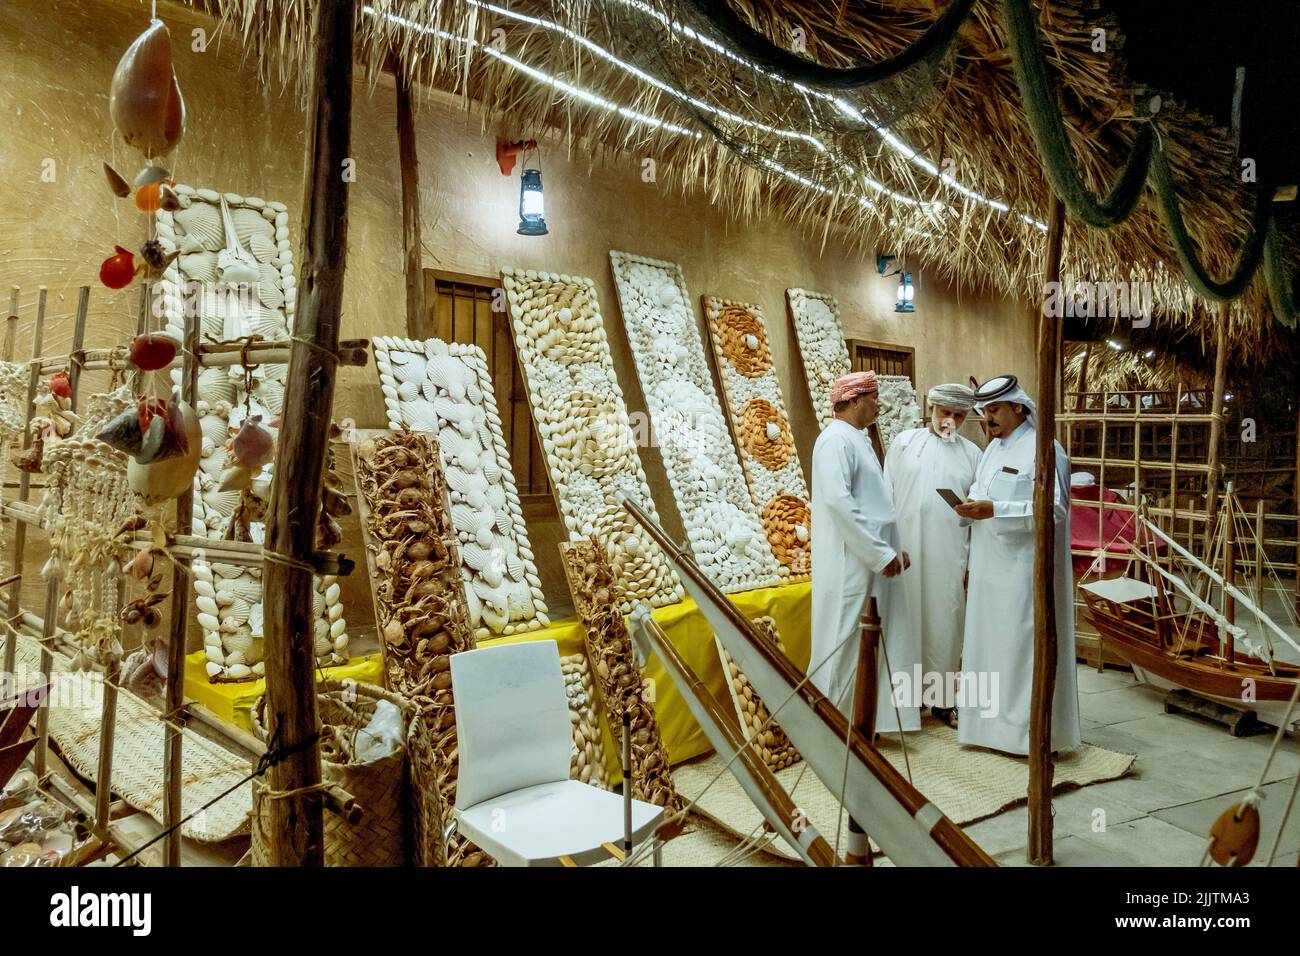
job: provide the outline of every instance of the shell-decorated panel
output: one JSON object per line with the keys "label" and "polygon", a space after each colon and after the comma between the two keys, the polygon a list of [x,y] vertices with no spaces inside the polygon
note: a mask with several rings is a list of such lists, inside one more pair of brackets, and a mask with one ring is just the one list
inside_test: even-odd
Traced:
{"label": "shell-decorated panel", "polygon": [[393,337],[379,337],[374,340],[375,362],[390,428],[433,433],[437,438],[451,505],[452,523],[460,543],[461,569],[475,640],[538,629],[550,622],[509,459],[490,372],[484,351],[478,346],[432,339],[422,341]]}
{"label": "shell-decorated panel", "polygon": [[722,391],[751,496],[776,559],[792,578],[808,576],[811,567],[810,516],[809,496],[772,359],[762,310],[757,306],[705,294],[702,299],[707,328],[720,374]]}
{"label": "shell-decorated panel", "polygon": [[917,400],[915,389],[908,375],[877,375],[880,408],[877,419],[877,426],[883,447],[888,450],[894,438],[903,431],[916,427],[923,419]]}
{"label": "shell-decorated panel", "polygon": [[641,601],[657,607],[683,600],[685,590],[664,555],[621,505],[621,496],[632,498],[658,519],[621,390],[617,382],[594,283],[591,279],[539,271],[504,268],[502,274],[518,354],[549,475],[570,541],[579,541],[595,535],[605,547],[621,584],[624,614]]}
{"label": "shell-decorated panel", "polygon": [[829,395],[832,382],[851,371],[851,363],[842,328],[837,300],[832,296],[799,288],[788,288],[787,299],[807,383],[819,424],[823,429],[832,417]]}
{"label": "shell-decorated panel", "polygon": [[680,267],[673,263],[611,250],[610,256],[626,329],[657,441],[694,556],[701,569],[726,593],[774,585],[789,575],[789,569],[778,563],[769,544],[719,403]]}
{"label": "shell-decorated panel", "polygon": [[[181,209],[155,213],[156,235],[165,252],[180,251],[154,288],[163,305],[166,330],[178,341],[184,341],[186,315],[198,317],[200,338],[206,342],[233,342],[253,336],[288,343],[296,309],[296,282],[286,206],[281,203],[180,184],[175,187]],[[222,489],[230,441],[246,420],[255,417],[276,437],[284,398],[287,366],[283,364],[236,365],[205,367],[199,372],[196,407],[202,434],[202,452],[194,488],[193,534],[218,539],[226,536],[232,521],[248,520],[248,537],[259,543],[265,531],[258,508],[268,497],[273,465],[268,463],[253,480],[243,515],[237,516],[242,492]],[[251,680],[264,676],[261,569],[199,559],[193,562],[193,583],[198,621],[203,631],[207,674],[212,682]],[[338,665],[348,661],[348,632],[336,579],[317,577],[313,647],[318,666]],[[180,386],[180,369],[172,370],[173,383]]]}

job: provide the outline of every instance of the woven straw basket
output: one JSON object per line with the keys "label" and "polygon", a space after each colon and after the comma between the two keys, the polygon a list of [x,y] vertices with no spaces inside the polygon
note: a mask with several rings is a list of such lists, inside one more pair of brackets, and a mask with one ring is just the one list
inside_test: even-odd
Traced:
{"label": "woven straw basket", "polygon": [[[327,810],[324,815],[324,857],[326,866],[438,866],[446,864],[440,831],[441,799],[435,780],[435,756],[424,720],[417,708],[402,696],[370,684],[328,680],[318,683],[318,712],[322,727],[321,748],[322,783],[336,784],[348,792],[365,813],[356,825]],[[395,754],[362,764],[353,760],[359,732],[369,723],[380,700],[395,704],[405,717],[405,744]],[[264,778],[256,778],[253,786],[252,863],[259,866],[268,865],[268,786]],[[251,713],[254,732],[263,740],[268,739],[263,720],[264,696],[256,702]]]}

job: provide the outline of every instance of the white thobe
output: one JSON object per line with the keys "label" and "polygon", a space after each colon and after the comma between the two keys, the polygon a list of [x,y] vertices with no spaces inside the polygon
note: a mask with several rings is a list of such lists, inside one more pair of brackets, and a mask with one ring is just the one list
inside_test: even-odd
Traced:
{"label": "white thobe", "polygon": [[[907,596],[909,631],[919,637],[923,670],[928,674],[941,675],[946,688],[949,676],[960,671],[966,600],[964,582],[970,534],[953,509],[936,491],[946,488],[963,497],[973,482],[982,450],[961,435],[949,443],[926,428],[906,430],[895,438],[887,453],[884,468],[896,510],[901,539],[911,558],[911,568],[901,579]],[[951,706],[950,702],[940,700],[938,706]]]}
{"label": "white thobe", "polygon": [[[1026,420],[1008,438],[992,440],[982,455],[968,498],[993,501],[994,517],[970,522],[969,592],[965,624],[963,665],[969,688],[984,680],[991,691],[996,674],[996,695],[991,702],[965,700],[959,713],[958,741],[1023,755],[1028,753],[1034,647],[1034,539],[1033,490],[1036,459],[1036,429]],[[1069,514],[1069,459],[1056,441],[1054,588],[1057,641],[1057,666],[1052,720],[1051,749],[1063,750],[1078,746],[1081,740],[1076,677],[1073,592]]]}
{"label": "white thobe", "polygon": [[884,653],[879,655],[876,730],[882,732],[920,730],[919,707],[895,705],[891,672],[911,682],[914,665],[919,662],[919,647],[907,630],[906,596],[897,577],[890,579],[878,573],[903,554],[893,504],[881,466],[867,434],[840,419],[832,419],[822,431],[815,445],[812,463],[812,566],[811,661],[812,683],[850,717],[860,644],[860,620],[871,596],[876,598],[884,636]]}

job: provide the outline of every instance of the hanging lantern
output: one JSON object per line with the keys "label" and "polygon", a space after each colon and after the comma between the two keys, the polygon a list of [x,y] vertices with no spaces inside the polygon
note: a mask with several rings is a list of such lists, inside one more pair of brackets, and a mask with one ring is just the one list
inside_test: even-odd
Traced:
{"label": "hanging lantern", "polygon": [[911,273],[899,273],[900,279],[898,286],[895,313],[911,313],[915,311],[914,300],[915,289]]}
{"label": "hanging lantern", "polygon": [[533,168],[525,169],[521,177],[520,198],[520,223],[516,234],[528,236],[540,236],[549,234],[544,215],[543,189],[540,170]]}

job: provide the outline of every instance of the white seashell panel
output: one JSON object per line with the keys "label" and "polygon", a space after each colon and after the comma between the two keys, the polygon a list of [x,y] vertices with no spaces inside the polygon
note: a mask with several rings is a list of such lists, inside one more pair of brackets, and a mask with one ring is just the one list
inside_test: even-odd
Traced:
{"label": "white seashell panel", "polygon": [[549,618],[510,463],[486,355],[478,346],[431,339],[424,341],[382,336],[374,340],[375,359],[390,428],[431,432],[437,436],[451,503],[451,520],[460,542],[461,569],[476,639],[528,631],[548,626]]}
{"label": "white seashell panel", "polygon": [[905,430],[917,427],[923,418],[917,400],[914,386],[908,376],[892,375],[878,375],[880,411],[876,422],[883,447],[887,450],[896,436]]}
{"label": "white seashell panel", "polygon": [[[277,217],[285,214],[285,205],[226,194],[236,233],[261,264],[258,287],[236,294],[217,285],[217,252],[227,245],[217,192],[178,184],[176,190],[182,208],[174,213],[160,209],[156,214],[156,235],[166,251],[199,245],[204,250],[183,255],[166,270],[154,289],[164,304],[167,332],[183,342],[185,309],[195,310],[201,320],[201,332],[221,341],[257,334],[268,340],[288,342],[296,307],[295,277],[287,231],[277,236]],[[204,368],[199,373],[196,409],[205,440],[195,484],[192,534],[222,539],[239,500],[239,493],[223,492],[219,488],[226,461],[226,444],[249,414],[260,416],[270,432],[282,406],[286,368],[282,365],[257,365],[247,382],[243,365]],[[197,560],[192,564],[196,601],[209,598],[218,605],[215,616],[201,608],[197,617],[202,628],[210,681],[258,680],[265,672],[262,658],[263,618],[260,569]],[[346,663],[348,637],[334,577],[316,578],[318,614],[313,642],[318,664],[328,666]],[[265,467],[253,485],[264,496],[269,486],[272,466]],[[264,525],[255,521],[250,528],[255,540],[260,540]],[[181,372],[173,369],[172,380],[179,385]]]}
{"label": "white seashell panel", "polygon": [[707,295],[702,298],[707,328],[719,372],[731,430],[739,451],[750,493],[775,557],[790,576],[807,577],[811,570],[810,519],[810,497],[791,430],[772,358],[762,311],[758,306]]}
{"label": "white seashell panel", "polygon": [[777,584],[789,571],[777,562],[754,506],[717,397],[680,267],[673,263],[612,251],[611,260],[625,325],[657,441],[685,528],[698,564],[723,591],[732,592]]}
{"label": "white seashell panel", "polygon": [[819,424],[822,428],[833,418],[829,397],[832,382],[851,371],[851,362],[842,328],[837,300],[832,296],[799,288],[788,288],[787,298],[807,383]]}
{"label": "white seashell panel", "polygon": [[587,278],[504,267],[502,275],[518,353],[536,425],[545,452],[548,471],[570,541],[596,537],[607,550],[624,594],[622,609],[627,614],[635,604],[643,602],[660,607],[683,599],[684,589],[662,553],[620,504],[620,494],[632,498],[657,518],[620,387],[616,379],[593,280]]}

